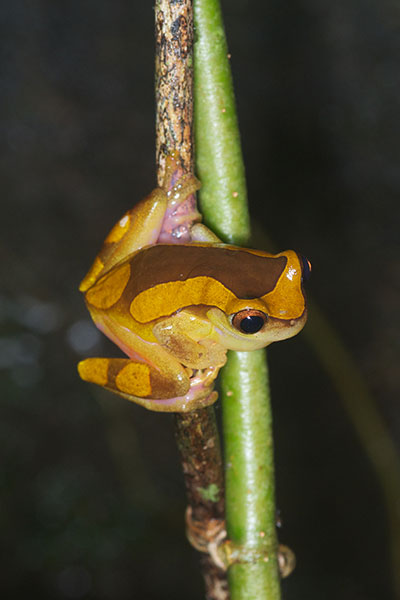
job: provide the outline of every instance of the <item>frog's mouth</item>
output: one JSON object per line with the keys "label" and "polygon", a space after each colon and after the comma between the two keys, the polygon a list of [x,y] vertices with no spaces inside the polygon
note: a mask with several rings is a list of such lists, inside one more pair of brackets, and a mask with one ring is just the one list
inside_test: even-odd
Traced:
{"label": "frog's mouth", "polygon": [[307,309],[306,307],[301,316],[295,319],[290,319],[270,318],[268,324],[269,329],[268,332],[270,335],[271,340],[269,343],[293,337],[299,333],[303,328],[307,320]]}

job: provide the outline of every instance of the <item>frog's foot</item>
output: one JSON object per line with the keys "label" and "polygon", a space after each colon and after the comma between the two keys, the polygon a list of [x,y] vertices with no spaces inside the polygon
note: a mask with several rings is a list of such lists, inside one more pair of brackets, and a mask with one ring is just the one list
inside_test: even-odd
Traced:
{"label": "frog's foot", "polygon": [[164,375],[147,363],[133,361],[128,359],[106,358],[90,358],[79,362],[78,367],[79,376],[84,380],[101,386],[131,401],[141,405],[150,410],[165,412],[185,412],[212,404],[217,398],[217,393],[212,391],[212,382],[215,377],[211,372],[199,378],[198,372],[189,380],[190,371],[185,371],[172,377]]}
{"label": "frog's foot", "polygon": [[[210,367],[196,370],[187,369],[190,379],[190,388],[186,396],[173,398],[167,401],[163,400],[156,400],[158,408],[151,409],[153,410],[180,412],[187,412],[205,407],[214,404],[218,398],[218,394],[213,388],[215,378],[218,374],[219,368]],[[168,401],[168,408],[165,406]]]}
{"label": "frog's foot", "polygon": [[199,181],[192,173],[183,173],[183,169],[177,165],[177,155],[173,153],[166,159],[166,169],[164,181],[162,187],[167,196],[167,206],[163,222],[158,241],[160,243],[187,243],[191,241],[191,235],[190,231],[193,224],[201,220],[201,216],[197,209],[195,193],[201,186]]}
{"label": "frog's foot", "polygon": [[215,403],[218,398],[218,393],[212,389],[203,389],[196,394],[190,392],[184,396],[167,399],[156,399],[148,400],[139,398],[134,400],[137,403],[152,411],[167,412],[188,412],[209,406]]}
{"label": "frog's foot", "polygon": [[214,381],[218,374],[220,367],[208,367],[203,369],[195,369],[191,370],[190,377],[190,391],[193,395],[200,394],[202,389],[210,389],[213,385]]}

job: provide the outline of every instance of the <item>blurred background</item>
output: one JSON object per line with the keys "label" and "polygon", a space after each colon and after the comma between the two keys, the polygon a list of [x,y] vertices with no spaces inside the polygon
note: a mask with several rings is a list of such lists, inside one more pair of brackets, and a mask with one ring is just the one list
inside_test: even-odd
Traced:
{"label": "blurred background", "polygon": [[[154,188],[153,7],[151,2],[92,0],[6,0],[0,6],[0,176],[1,180],[0,343],[1,389],[0,416],[0,498],[1,546],[0,587],[3,597],[39,596],[44,599],[201,599],[203,595],[196,554],[185,540],[183,522],[185,500],[171,416],[151,413],[78,380],[75,364],[81,357],[113,354],[113,348],[94,330],[77,287],[110,227],[130,206]],[[400,74],[400,7],[390,0],[293,0],[289,3],[273,0],[224,0],[223,5],[236,91],[252,215],[279,249],[296,248],[314,264],[309,292],[352,356],[398,449],[400,438],[400,413],[398,409],[399,309]],[[283,525],[278,535],[297,553],[297,570],[283,585],[285,599],[394,600],[387,505],[378,479],[332,380],[326,374],[303,334],[269,350],[275,433],[277,500]],[[388,464],[389,479],[398,476]]]}

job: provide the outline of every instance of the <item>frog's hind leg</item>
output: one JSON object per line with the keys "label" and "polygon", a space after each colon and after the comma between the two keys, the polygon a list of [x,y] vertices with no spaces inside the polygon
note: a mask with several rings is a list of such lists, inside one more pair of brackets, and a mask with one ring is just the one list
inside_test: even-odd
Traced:
{"label": "frog's hind leg", "polygon": [[78,367],[79,376],[84,380],[101,386],[129,400],[142,405],[151,410],[162,411],[170,411],[179,410],[179,400],[189,391],[189,376],[183,368],[180,373],[171,378],[170,375],[162,373],[146,362],[138,362],[123,358],[90,358],[79,362]]}
{"label": "frog's hind leg", "polygon": [[80,291],[85,292],[103,275],[118,263],[126,259],[129,255],[143,247],[157,242],[162,226],[168,202],[166,193],[161,188],[157,188],[132,209],[127,211],[110,231],[104,242],[102,247],[89,271],[80,284]]}

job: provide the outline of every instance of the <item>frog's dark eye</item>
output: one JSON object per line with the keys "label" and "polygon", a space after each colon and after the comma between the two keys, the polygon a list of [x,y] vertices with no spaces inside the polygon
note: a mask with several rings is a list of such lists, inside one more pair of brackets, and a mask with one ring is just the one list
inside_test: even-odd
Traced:
{"label": "frog's dark eye", "polygon": [[300,256],[301,261],[302,265],[302,280],[308,281],[309,280],[311,276],[312,266],[310,262],[306,257],[302,256]]}
{"label": "frog's dark eye", "polygon": [[259,310],[250,309],[246,309],[239,312],[234,315],[232,321],[233,326],[237,329],[243,333],[248,334],[252,334],[256,333],[262,329],[267,320],[267,315]]}

